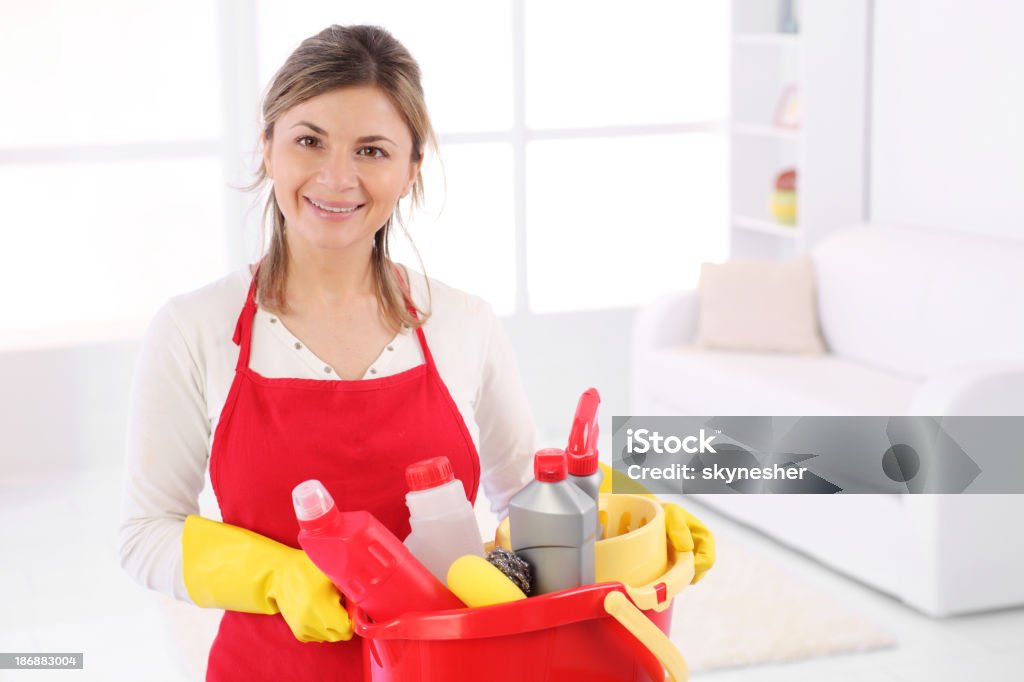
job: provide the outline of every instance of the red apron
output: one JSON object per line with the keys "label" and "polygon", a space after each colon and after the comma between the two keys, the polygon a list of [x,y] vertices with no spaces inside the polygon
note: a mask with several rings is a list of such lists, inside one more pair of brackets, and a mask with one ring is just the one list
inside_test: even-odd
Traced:
{"label": "red apron", "polygon": [[[464,483],[469,499],[475,501],[479,480],[479,456],[459,411],[439,375],[421,327],[415,330],[426,362],[396,375],[356,381],[264,377],[249,368],[252,329],[256,308],[256,269],[232,339],[240,348],[236,372],[217,426],[210,459],[211,480],[225,523],[237,525],[296,548],[298,529],[291,502],[291,488],[303,481],[315,477],[327,487],[340,510],[369,510],[401,540],[410,533],[404,473],[407,464],[440,454],[449,457],[456,477]],[[225,611],[209,657],[207,681],[305,680],[358,682],[363,679],[361,642],[307,643],[297,641],[281,615],[264,615]]]}

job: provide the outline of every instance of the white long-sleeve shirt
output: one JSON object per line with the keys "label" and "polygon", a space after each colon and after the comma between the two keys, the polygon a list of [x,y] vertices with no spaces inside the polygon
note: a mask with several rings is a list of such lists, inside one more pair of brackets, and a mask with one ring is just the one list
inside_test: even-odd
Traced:
{"label": "white long-sleeve shirt", "polygon": [[[208,461],[220,413],[235,375],[239,349],[231,339],[252,279],[248,265],[195,291],[173,297],[158,310],[145,333],[132,386],[126,437],[126,461],[120,533],[120,564],[137,582],[183,601],[190,601],[183,580],[181,540],[186,516],[200,513],[199,494],[209,482]],[[510,497],[532,479],[532,455],[537,445],[535,424],[517,369],[512,348],[489,303],[430,278],[430,305],[425,276],[407,268],[413,302],[432,313],[423,329],[438,370],[464,420],[481,458],[481,486],[498,518],[505,516]],[[338,380],[338,375],[294,336],[275,315],[258,306],[253,325],[250,368],[264,376]],[[402,328],[362,377],[368,379],[400,373],[425,362],[414,331]]]}

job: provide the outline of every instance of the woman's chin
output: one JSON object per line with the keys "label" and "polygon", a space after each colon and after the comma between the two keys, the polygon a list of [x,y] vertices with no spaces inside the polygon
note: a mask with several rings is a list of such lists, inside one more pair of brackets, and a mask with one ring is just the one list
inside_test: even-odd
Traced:
{"label": "woman's chin", "polygon": [[312,234],[290,230],[287,230],[289,248],[295,249],[297,240],[303,242],[301,248],[342,253],[354,251],[365,251],[368,258],[372,251],[374,235],[353,235],[349,230],[327,229],[315,229]]}

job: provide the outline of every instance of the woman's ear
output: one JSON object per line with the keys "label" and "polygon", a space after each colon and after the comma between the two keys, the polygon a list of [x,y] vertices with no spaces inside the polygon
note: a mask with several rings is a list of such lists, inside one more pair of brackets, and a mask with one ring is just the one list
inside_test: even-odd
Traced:
{"label": "woman's ear", "polygon": [[415,185],[421,171],[424,158],[422,151],[418,160],[410,162],[410,177],[406,187],[401,196],[402,199],[409,195]]}

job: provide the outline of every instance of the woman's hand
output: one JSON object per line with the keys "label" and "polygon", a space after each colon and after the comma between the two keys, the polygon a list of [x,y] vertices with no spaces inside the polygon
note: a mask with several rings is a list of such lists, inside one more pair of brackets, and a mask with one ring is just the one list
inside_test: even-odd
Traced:
{"label": "woman's hand", "polygon": [[302,550],[286,548],[294,553],[282,563],[278,577],[268,589],[268,597],[273,600],[295,637],[301,642],[333,642],[350,640],[353,634],[352,623],[342,601],[342,596],[328,578],[322,573]]}
{"label": "woman's hand", "polygon": [[715,547],[713,535],[701,521],[680,506],[672,503],[661,503],[666,515],[666,527],[668,538],[677,552],[693,552],[695,572],[691,584],[698,582],[714,564],[715,558]]}
{"label": "woman's hand", "polygon": [[338,591],[302,550],[293,548],[246,529],[190,514],[186,519],[182,540],[184,579],[190,597],[199,606],[270,615],[280,613],[296,638],[304,642],[333,642],[350,640],[353,634],[352,624]]}
{"label": "woman's hand", "polygon": [[604,493],[612,493],[613,478],[622,483],[624,488],[634,494],[638,494],[657,500],[661,503],[666,515],[666,529],[668,538],[676,552],[692,552],[694,557],[694,576],[690,584],[700,581],[715,562],[715,545],[713,535],[701,521],[677,504],[660,502],[657,497],[649,493],[636,482],[628,479],[605,464],[599,462],[603,477],[599,492]]}

